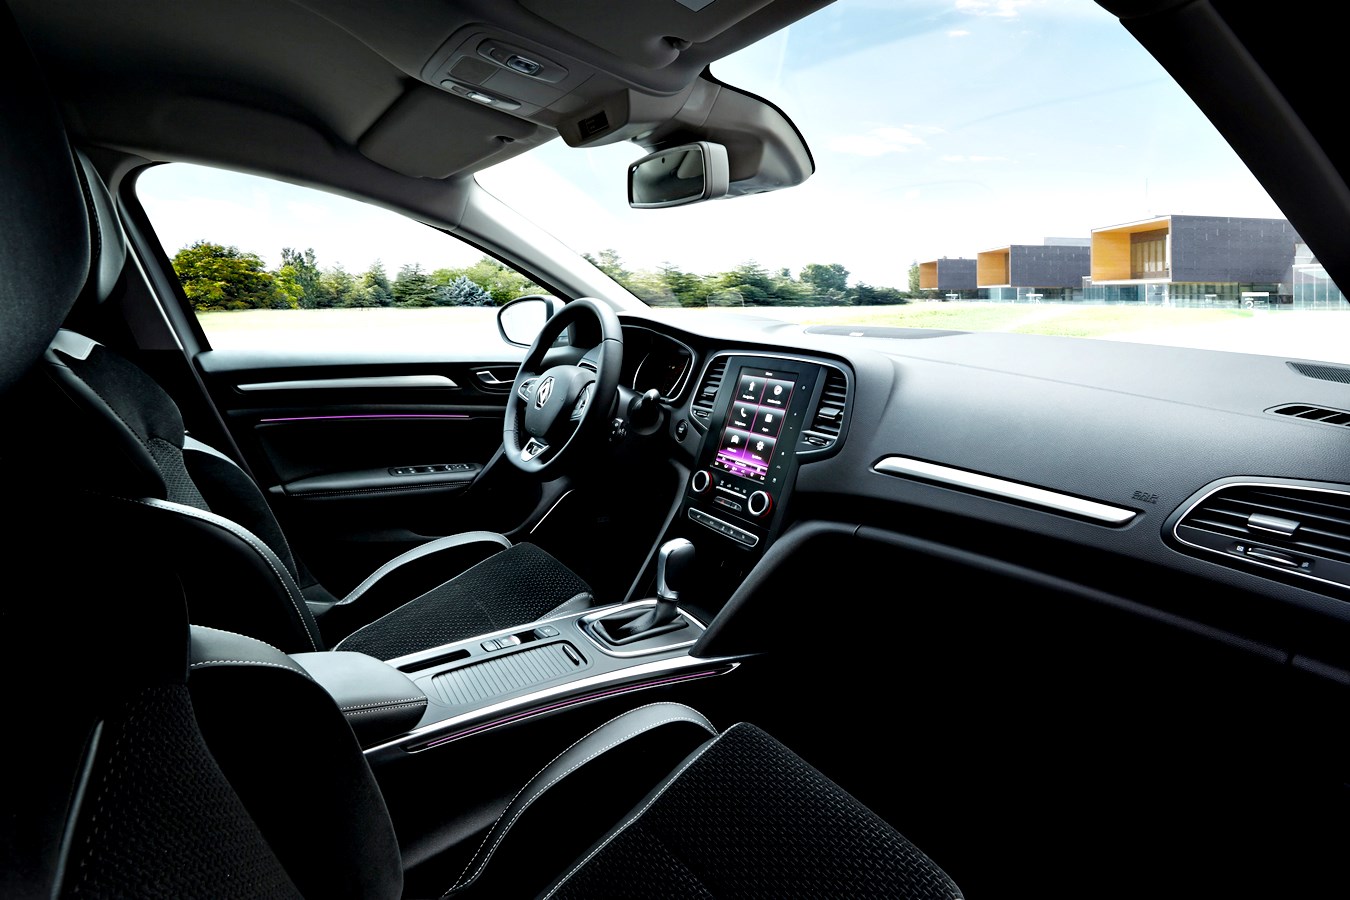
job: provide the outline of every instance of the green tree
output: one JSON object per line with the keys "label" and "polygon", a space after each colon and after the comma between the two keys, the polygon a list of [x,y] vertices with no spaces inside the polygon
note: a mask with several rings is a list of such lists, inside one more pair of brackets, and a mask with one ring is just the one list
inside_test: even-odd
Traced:
{"label": "green tree", "polygon": [[848,299],[853,305],[864,306],[905,304],[909,302],[909,297],[897,289],[886,287],[876,287],[860,282],[848,292]]}
{"label": "green tree", "polygon": [[760,306],[771,305],[778,305],[776,287],[767,270],[752,260],[729,272],[724,272],[712,277],[710,286],[713,292],[722,295],[733,293],[739,296],[741,303],[735,303],[728,297],[721,298],[732,305]]}
{"label": "green tree", "polygon": [[392,288],[382,262],[377,259],[357,281],[356,288],[347,305],[353,307],[386,307],[391,305],[393,301]]}
{"label": "green tree", "polygon": [[841,294],[847,289],[848,270],[840,263],[823,264],[812,263],[801,268],[800,280],[814,288],[816,293],[824,294],[835,290]]}
{"label": "green tree", "polygon": [[667,289],[682,307],[707,306],[708,288],[704,277],[683,271],[671,263],[663,263],[657,273]]}
{"label": "green tree", "polygon": [[324,308],[333,308],[350,307],[356,305],[353,301],[359,291],[356,279],[341,266],[338,265],[321,273],[317,289],[320,301],[317,305]]}
{"label": "green tree", "polygon": [[438,305],[483,307],[496,305],[490,293],[468,276],[461,274],[448,284],[437,286],[437,301]]}
{"label": "green tree", "polygon": [[296,306],[300,308],[319,308],[331,304],[324,302],[329,299],[321,287],[322,274],[317,266],[314,248],[309,248],[302,252],[286,246],[281,252],[281,263],[275,275],[293,297]]}
{"label": "green tree", "polygon": [[920,266],[915,260],[908,269],[908,286],[910,295],[913,297],[919,296],[920,290]]}
{"label": "green tree", "polygon": [[262,259],[255,254],[244,252],[235,247],[200,240],[179,250],[172,259],[172,265],[194,310],[201,311],[250,309],[255,308],[288,308],[290,304],[287,296],[278,290],[274,277],[264,269]]}
{"label": "green tree", "polygon": [[617,282],[627,287],[632,274],[623,264],[617,252],[611,248],[607,248],[594,255],[587,253],[583,254],[584,258]]}
{"label": "green tree", "polygon": [[435,304],[435,292],[436,286],[429,275],[416,263],[410,263],[403,266],[394,281],[391,289],[395,304],[406,307],[427,307]]}

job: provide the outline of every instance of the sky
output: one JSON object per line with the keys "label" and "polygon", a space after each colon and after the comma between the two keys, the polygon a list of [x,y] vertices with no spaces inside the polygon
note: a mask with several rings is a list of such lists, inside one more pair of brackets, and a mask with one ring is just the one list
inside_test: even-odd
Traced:
{"label": "sky", "polygon": [[[801,186],[670,209],[632,210],[626,206],[625,167],[645,152],[631,142],[579,150],[557,140],[480,173],[480,183],[580,253],[614,249],[632,270],[669,264],[704,275],[751,263],[796,274],[808,263],[840,263],[850,272],[850,282],[906,288],[909,264],[1060,237],[1087,238],[1092,229],[1170,214],[1279,218],[1279,210],[1191,102],[1111,16],[1090,0],[839,0],[796,25],[712,66],[718,79],[770,99],[792,119],[810,146],[817,169]],[[391,276],[410,261],[429,269],[471,263],[480,253],[391,213],[301,189],[174,163],[142,178],[142,200],[169,253],[200,238],[237,246],[276,266],[282,247],[314,247],[321,268],[337,263],[357,273],[379,259]]]}

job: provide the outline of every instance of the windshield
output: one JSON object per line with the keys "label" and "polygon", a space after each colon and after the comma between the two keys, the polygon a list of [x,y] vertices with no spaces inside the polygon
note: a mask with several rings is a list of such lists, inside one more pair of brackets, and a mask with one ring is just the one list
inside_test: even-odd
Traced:
{"label": "windshield", "polygon": [[630,142],[577,150],[558,140],[479,174],[480,184],[573,247],[651,306],[702,313],[727,309],[783,317],[803,324],[848,323],[1050,333],[1350,361],[1348,305],[1274,203],[1190,99],[1109,13],[1086,0],[954,0],[916,18],[914,4],[841,0],[711,67],[717,79],[773,101],[795,122],[812,150],[816,171],[804,184],[786,190],[658,210],[628,208],[624,180],[625,166],[646,152]]}

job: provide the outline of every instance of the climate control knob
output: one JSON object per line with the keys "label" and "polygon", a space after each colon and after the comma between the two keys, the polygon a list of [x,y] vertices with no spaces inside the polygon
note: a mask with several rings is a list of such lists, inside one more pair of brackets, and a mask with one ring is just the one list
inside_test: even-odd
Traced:
{"label": "climate control knob", "polygon": [[711,474],[706,470],[698,470],[691,475],[690,487],[696,493],[704,493],[710,488],[712,483]]}
{"label": "climate control knob", "polygon": [[746,509],[752,515],[756,517],[762,517],[768,514],[772,506],[772,498],[768,493],[762,490],[756,490],[749,495],[746,502]]}

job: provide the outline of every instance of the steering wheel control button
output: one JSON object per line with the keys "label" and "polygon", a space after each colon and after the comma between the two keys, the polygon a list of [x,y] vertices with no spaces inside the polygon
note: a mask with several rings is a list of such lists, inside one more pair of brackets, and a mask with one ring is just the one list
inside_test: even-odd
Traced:
{"label": "steering wheel control button", "polygon": [[699,469],[691,475],[690,487],[696,493],[703,493],[707,491],[711,485],[711,474],[706,470]]}
{"label": "steering wheel control button", "polygon": [[521,451],[520,456],[522,460],[528,462],[543,453],[548,449],[548,445],[543,443],[537,439],[532,437]]}

